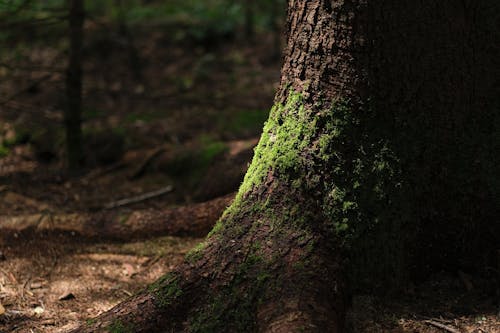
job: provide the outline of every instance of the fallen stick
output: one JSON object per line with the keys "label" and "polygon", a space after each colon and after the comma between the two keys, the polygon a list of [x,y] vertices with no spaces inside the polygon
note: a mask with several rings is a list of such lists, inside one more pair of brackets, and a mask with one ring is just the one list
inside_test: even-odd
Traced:
{"label": "fallen stick", "polygon": [[111,209],[124,206],[141,202],[157,197],[170,192],[173,190],[173,186],[169,185],[165,187],[151,192],[145,193],[141,195],[112,202],[104,206],[105,209]]}
{"label": "fallen stick", "polygon": [[441,323],[431,320],[426,320],[425,323],[429,324],[429,325],[437,327],[447,331],[451,333],[461,333],[460,331],[456,329]]}
{"label": "fallen stick", "polygon": [[127,166],[127,162],[123,161],[119,161],[119,162],[113,164],[107,167],[100,169],[91,172],[81,179],[82,182],[88,182],[94,180],[103,176],[109,173],[125,167]]}
{"label": "fallen stick", "polygon": [[160,147],[155,150],[147,156],[145,160],[133,171],[129,177],[130,180],[138,179],[139,178],[144,174],[146,170],[153,161],[167,151],[164,147]]}

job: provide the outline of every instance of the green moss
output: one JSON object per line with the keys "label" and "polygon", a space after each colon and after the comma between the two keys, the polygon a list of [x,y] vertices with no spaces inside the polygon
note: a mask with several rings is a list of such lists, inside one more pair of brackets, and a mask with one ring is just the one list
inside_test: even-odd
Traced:
{"label": "green moss", "polygon": [[223,224],[220,218],[215,225],[209,233],[208,232],[207,238],[210,238],[215,235],[219,233],[223,228]]}
{"label": "green moss", "polygon": [[267,269],[269,263],[264,260],[260,252],[260,244],[256,243],[251,247],[245,260],[236,267],[236,270],[231,281],[213,293],[209,294],[208,299],[203,308],[197,309],[193,312],[189,319],[189,331],[206,333],[213,332],[248,332],[254,330],[256,323],[256,308],[260,302],[262,296],[271,277],[271,273]]}
{"label": "green moss", "polygon": [[120,214],[118,218],[119,220],[119,224],[121,225],[125,225],[129,218],[130,218],[131,214],[129,213],[123,213],[121,214]]}
{"label": "green moss", "polygon": [[163,110],[151,110],[149,111],[143,111],[134,113],[130,113],[125,117],[124,122],[126,124],[132,124],[137,122],[150,123],[159,119],[165,118],[165,114]]}
{"label": "green moss", "polygon": [[259,134],[262,129],[262,126],[268,117],[269,115],[269,110],[235,110],[228,118],[228,114],[221,115],[218,121],[218,126],[222,132],[228,132],[239,137],[255,135]]}
{"label": "green moss", "polygon": [[259,275],[258,274],[256,279],[258,283],[263,282],[264,282],[270,279],[271,278],[271,274],[267,272],[263,271],[265,272],[261,272]]}
{"label": "green moss", "polygon": [[214,158],[227,151],[228,148],[225,143],[216,140],[209,136],[202,135],[198,140],[201,147],[197,155],[197,163],[205,168],[212,162]]}
{"label": "green moss", "polygon": [[[365,238],[369,235],[384,244],[383,261],[396,263],[401,261],[399,250],[403,241],[378,232],[383,229],[396,230],[392,223],[407,223],[404,217],[410,214],[401,209],[405,205],[394,200],[403,197],[400,193],[402,181],[399,158],[394,152],[392,143],[384,136],[370,108],[361,106],[353,112],[349,101],[336,101],[309,109],[300,93],[291,91],[284,106],[278,103],[272,109],[244,180],[234,201],[212,231],[209,236],[229,237],[227,233],[236,233],[237,221],[247,216],[257,216],[270,222],[270,233],[285,229],[283,223],[306,234],[311,224],[319,218],[326,222],[327,230],[332,237],[339,236],[346,248],[361,247],[363,255],[370,250]],[[258,194],[272,191],[265,184],[269,181],[272,186],[283,185],[289,189],[288,194],[277,198]],[[293,198],[308,198],[307,203],[293,201]],[[310,243],[306,251],[314,251],[314,244]],[[355,258],[358,267],[365,267]],[[248,257],[257,262],[261,258]],[[258,219],[253,226],[260,225]],[[254,194],[250,200],[244,200]],[[355,255],[361,256],[358,250]]]}
{"label": "green moss", "polygon": [[157,306],[164,308],[171,304],[175,299],[181,296],[183,292],[178,283],[178,278],[175,273],[168,273],[152,284],[148,287],[149,291],[155,294],[156,298]]}
{"label": "green moss", "polygon": [[206,244],[205,242],[201,242],[198,244],[186,254],[186,257],[185,257],[187,261],[192,263],[197,261],[202,258],[203,254],[203,250],[206,248]]}
{"label": "green moss", "polygon": [[189,187],[196,187],[199,183],[212,163],[219,157],[225,153],[228,149],[226,144],[211,137],[206,135],[201,135],[197,140],[196,146],[187,149],[183,149],[175,152],[173,157],[165,166],[165,170],[170,175],[184,180],[185,185]]}
{"label": "green moss", "polygon": [[265,123],[262,136],[259,143],[255,149],[253,160],[245,177],[244,181],[239,190],[239,195],[243,195],[250,191],[253,187],[258,185],[263,182],[271,170],[282,173],[295,169],[299,162],[299,154],[305,146],[308,139],[314,129],[314,125],[307,121],[301,95],[296,93],[291,92],[288,98],[286,105],[275,105],[272,109],[268,121]]}
{"label": "green moss", "polygon": [[86,321],[86,325],[89,326],[90,326],[96,323],[98,321],[94,318],[90,318],[92,319],[87,319]]}
{"label": "green moss", "polygon": [[136,331],[133,325],[129,324],[125,324],[121,321],[119,320],[115,320],[107,329],[108,332],[111,333],[132,333]]}
{"label": "green moss", "polygon": [[6,157],[9,154],[10,150],[6,147],[4,145],[0,144],[0,158]]}

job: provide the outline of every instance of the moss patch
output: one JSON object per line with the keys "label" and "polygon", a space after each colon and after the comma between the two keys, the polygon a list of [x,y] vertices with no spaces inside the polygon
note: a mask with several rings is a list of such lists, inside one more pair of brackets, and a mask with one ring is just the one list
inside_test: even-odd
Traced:
{"label": "moss patch", "polygon": [[0,144],[0,158],[6,157],[9,154],[10,150],[6,147],[4,145]]}
{"label": "moss patch", "polygon": [[314,124],[309,123],[306,118],[306,113],[302,101],[302,97],[300,94],[291,92],[286,105],[275,105],[271,110],[269,118],[265,124],[261,138],[255,150],[254,157],[239,191],[239,196],[248,193],[253,187],[258,185],[263,182],[271,170],[284,174],[289,171],[295,169],[299,163],[298,158],[301,151],[307,144],[308,140],[314,129]]}
{"label": "moss patch", "polygon": [[[265,269],[266,264],[260,254],[258,247],[253,247],[245,260],[237,267],[232,280],[225,285],[219,290],[209,295],[204,307],[196,310],[189,318],[189,332],[201,332],[205,333],[214,332],[249,332],[254,330],[256,325],[256,308],[265,290],[265,284],[272,275]],[[248,281],[252,281],[249,285]]]}
{"label": "moss patch", "polygon": [[187,253],[185,258],[186,258],[187,261],[192,263],[197,261],[202,258],[203,254],[203,251],[206,247],[206,243],[204,242],[202,242],[198,244]]}
{"label": "moss patch", "polygon": [[119,320],[115,320],[106,330],[110,333],[132,333],[136,331],[133,325],[128,323],[126,324]]}
{"label": "moss patch", "polygon": [[[400,229],[403,224],[409,224],[410,211],[404,211],[403,183],[399,160],[392,147],[392,142],[382,135],[370,106],[359,106],[353,111],[350,101],[332,101],[321,106],[307,107],[301,94],[291,91],[284,106],[279,103],[272,108],[250,166],[233,204],[226,211],[209,236],[220,237],[227,232],[235,233],[240,215],[267,216],[272,222],[271,228],[279,231],[281,224],[295,224],[295,230],[306,231],[314,221],[326,225],[331,237],[341,239],[345,247],[363,249],[352,253],[364,262],[373,262],[371,252],[378,253],[377,268],[385,277],[396,276],[396,271],[401,271],[404,238],[390,237],[392,232]],[[289,189],[286,194],[277,199],[270,195],[273,186],[284,186]],[[377,240],[377,249],[367,250],[368,238]],[[364,273],[355,275],[369,276],[374,267],[367,269],[355,259]],[[260,196],[263,200],[250,199],[246,200],[250,196]],[[308,198],[306,202],[293,200],[295,198]],[[276,204],[281,208],[276,211],[275,204],[269,200],[277,200]]]}
{"label": "moss patch", "polygon": [[149,286],[149,291],[153,293],[156,297],[156,302],[158,307],[164,308],[168,306],[184,293],[183,292],[178,283],[178,277],[173,273],[168,273],[154,283]]}

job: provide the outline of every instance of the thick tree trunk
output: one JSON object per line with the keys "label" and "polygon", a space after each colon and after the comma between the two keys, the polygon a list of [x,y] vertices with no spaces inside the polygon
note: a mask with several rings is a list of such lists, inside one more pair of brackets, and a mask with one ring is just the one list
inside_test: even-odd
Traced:
{"label": "thick tree trunk", "polygon": [[[480,221],[499,217],[494,201],[499,189],[490,184],[490,177],[499,175],[491,156],[498,144],[490,144],[497,133],[491,123],[498,123],[498,117],[493,111],[499,105],[493,87],[497,76],[493,69],[498,62],[498,49],[495,45],[493,1],[438,1],[323,0],[319,1],[290,0],[288,12],[288,38],[280,88],[251,165],[236,198],[203,244],[188,255],[184,264],[143,293],[111,310],[77,332],[104,331],[114,327],[136,332],[296,332],[343,332],[343,319],[349,290],[367,284],[371,286],[395,285],[410,272],[419,257],[412,251],[415,240],[434,247],[445,239],[452,250],[464,239],[464,226],[479,236],[489,232]],[[445,238],[420,237],[430,225]],[[494,247],[498,237],[493,236],[486,242]],[[467,162],[456,163],[457,154]],[[460,142],[463,152],[456,148],[456,139]],[[429,256],[429,266],[437,264]],[[483,135],[473,133],[481,128]]]}

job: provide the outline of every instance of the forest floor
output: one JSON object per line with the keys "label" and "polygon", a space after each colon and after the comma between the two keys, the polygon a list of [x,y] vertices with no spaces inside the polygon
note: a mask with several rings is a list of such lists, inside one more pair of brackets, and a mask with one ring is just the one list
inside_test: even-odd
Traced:
{"label": "forest floor", "polygon": [[[178,46],[171,43],[160,34],[148,34],[147,38],[139,39],[136,47],[142,60],[140,81],[130,72],[128,59],[120,48],[101,55],[103,43],[110,42],[91,35],[87,47],[100,60],[86,63],[84,130],[87,140],[88,167],[76,176],[65,173],[60,140],[63,130],[57,125],[62,117],[57,102],[64,81],[59,71],[0,73],[13,76],[3,83],[2,89],[17,97],[0,106],[0,135],[18,140],[0,160],[0,332],[64,332],[81,324],[141,290],[181,262],[188,251],[197,244],[228,202],[241,181],[270,106],[279,77],[279,60],[268,55],[272,38],[263,38],[258,46],[233,41],[211,48]],[[454,272],[436,276],[397,295],[386,298],[369,295],[356,295],[348,321],[353,332],[437,332],[500,333],[498,301],[492,281],[469,272]],[[147,236],[114,237],[100,229],[112,216],[117,224],[129,227],[143,215],[154,216],[167,225],[181,224],[194,215],[203,225],[194,232],[178,227],[174,233],[160,232]],[[57,52],[42,45],[35,46],[28,51],[40,68],[53,68],[54,64],[64,63]],[[156,192],[152,199],[146,200],[144,196]],[[117,207],[122,199],[129,200],[123,206]],[[26,132],[30,133],[30,139],[23,138]],[[42,79],[35,87],[30,83]],[[29,87],[18,93],[18,87]]]}

